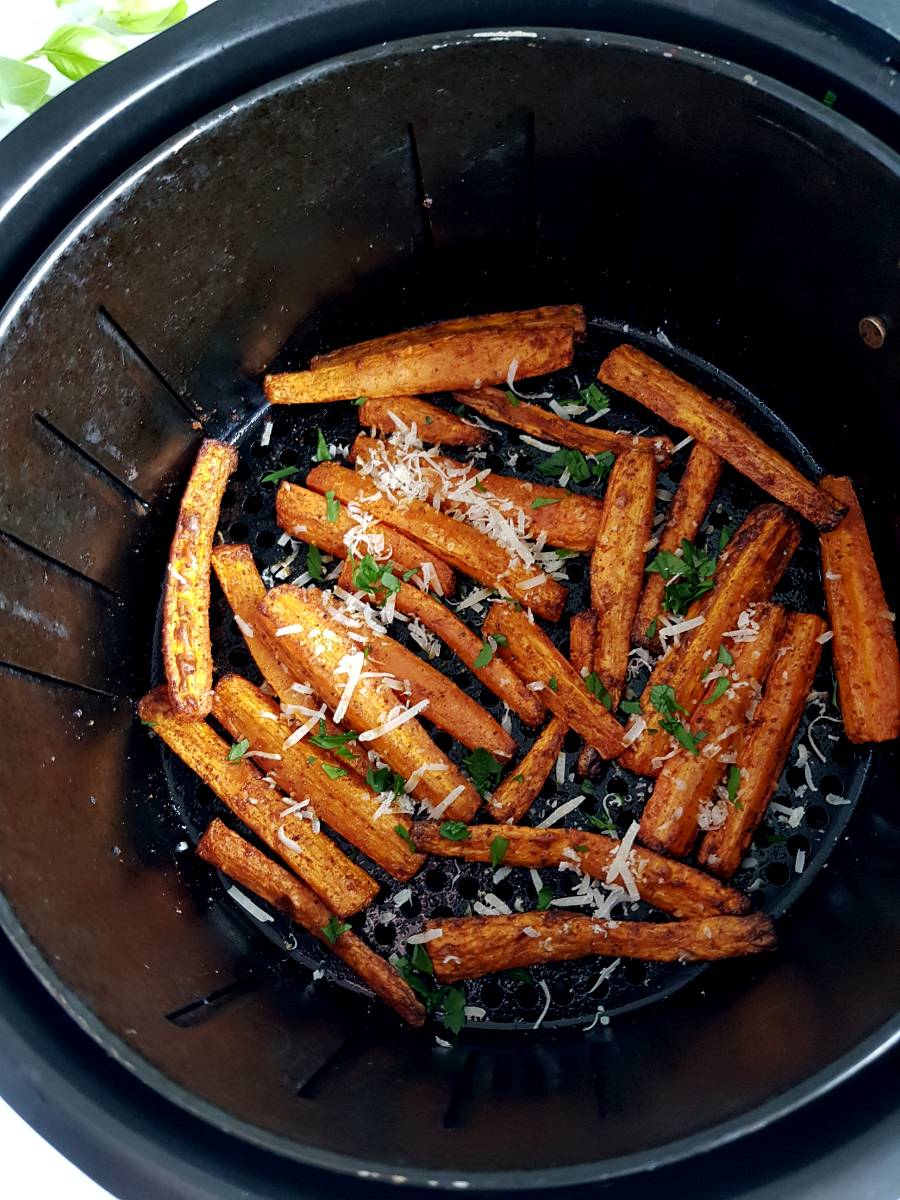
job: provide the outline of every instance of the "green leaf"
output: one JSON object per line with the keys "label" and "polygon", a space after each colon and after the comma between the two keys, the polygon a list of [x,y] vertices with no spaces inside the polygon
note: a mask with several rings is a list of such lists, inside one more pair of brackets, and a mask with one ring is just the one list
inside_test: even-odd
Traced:
{"label": "green leaf", "polygon": [[539,509],[548,506],[557,504],[561,502],[561,498],[543,497],[538,497],[532,501],[531,506],[532,509]]}
{"label": "green leaf", "polygon": [[299,468],[295,466],[290,466],[274,470],[265,475],[261,479],[261,483],[277,483],[283,479],[291,477],[299,472]]}
{"label": "green leaf", "polygon": [[413,969],[423,974],[430,975],[434,975],[434,967],[423,943],[416,943],[412,946],[409,956],[410,961]]}
{"label": "green leaf", "polygon": [[474,485],[474,490],[480,493],[487,494],[487,488],[485,488],[483,484],[479,479]]}
{"label": "green leaf", "polygon": [[66,24],[55,30],[40,49],[29,55],[28,59],[43,57],[67,79],[78,81],[123,53],[126,47],[121,41],[97,27]]}
{"label": "green leaf", "polygon": [[520,773],[512,777],[514,782],[524,782],[524,774]]}
{"label": "green leaf", "polygon": [[158,723],[154,721],[141,720],[141,724],[151,729],[155,729]]}
{"label": "green leaf", "polygon": [[369,397],[364,396],[360,396],[355,399],[351,401],[352,406],[361,407],[365,405]]}
{"label": "green leaf", "polygon": [[324,576],[324,571],[322,562],[320,549],[314,545],[309,545],[307,553],[307,570],[312,579],[321,580]]}
{"label": "green leaf", "polygon": [[664,597],[665,608],[674,615],[684,615],[691,602],[708,592],[713,587],[716,559],[682,538],[679,555],[666,550],[661,550],[646,568],[647,572],[660,574],[666,582]]}
{"label": "green leaf", "polygon": [[331,461],[332,457],[326,440],[320,428],[317,428],[317,434],[316,447],[314,455],[314,461],[321,463],[322,462]]}
{"label": "green leaf", "polygon": [[715,682],[712,693],[702,702],[705,706],[713,703],[720,698],[730,688],[730,680],[726,677],[718,677]]}
{"label": "green leaf", "polygon": [[519,407],[521,403],[521,399],[512,392],[512,391],[505,389],[505,397],[508,403],[509,403],[514,407]]}
{"label": "green leaf", "polygon": [[45,100],[50,82],[50,75],[39,68],[8,58],[0,57],[0,107],[11,106],[18,107],[30,114],[42,105]]}
{"label": "green leaf", "polygon": [[630,715],[641,713],[641,708],[639,702],[626,700],[620,703],[620,710]]}
{"label": "green leaf", "polygon": [[394,575],[391,567],[389,567],[383,571],[380,577],[380,584],[389,592],[394,593],[399,592],[402,583]]}
{"label": "green leaf", "polygon": [[440,836],[448,840],[455,841],[469,840],[471,834],[466,822],[453,820],[443,822],[440,826],[439,831]]}
{"label": "green leaf", "polygon": [[833,107],[837,98],[837,94],[829,88],[824,94],[822,101],[823,104],[828,107]]}
{"label": "green leaf", "polygon": [[473,664],[474,668],[479,669],[486,667],[492,661],[495,651],[493,646],[486,640],[475,659]]}
{"label": "green leaf", "polygon": [[356,562],[351,559],[352,565],[351,573],[353,584],[356,590],[374,593],[377,589],[377,584],[382,571],[390,568],[390,564],[384,565],[379,564],[372,555],[367,553],[362,559]]}
{"label": "green leaf", "polygon": [[409,582],[417,573],[419,569],[414,567],[402,572],[402,580],[405,582]]}
{"label": "green leaf", "polygon": [[326,763],[322,763],[322,768],[328,778],[334,781],[347,776],[348,772],[339,766]]}
{"label": "green leaf", "polygon": [[532,984],[532,978],[528,971],[521,968],[514,968],[505,972],[507,977],[517,982],[524,984]]}
{"label": "green leaf", "polygon": [[325,495],[326,501],[326,517],[329,522],[334,523],[338,521],[340,513],[340,505],[336,498],[333,490],[328,490]]}
{"label": "green leaf", "polygon": [[738,804],[737,799],[738,793],[740,788],[741,776],[740,768],[734,764],[730,766],[727,781],[727,796],[730,803],[736,807],[743,807]]}
{"label": "green leaf", "polygon": [[250,748],[250,740],[245,738],[236,743],[229,749],[227,758],[230,763],[242,759]]}
{"label": "green leaf", "polygon": [[332,915],[326,924],[320,927],[322,932],[329,943],[333,945],[341,935],[349,931],[352,927],[348,924],[340,921],[339,917]]}
{"label": "green leaf", "polygon": [[718,538],[718,553],[721,554],[721,553],[727,545],[733,533],[733,529],[726,525],[720,530]]}
{"label": "green leaf", "polygon": [[549,908],[553,897],[553,891],[547,886],[542,886],[537,894],[537,907],[538,911],[544,911]]}
{"label": "green leaf", "polygon": [[395,797],[403,793],[407,781],[398,774],[392,771],[390,767],[383,767],[379,769],[371,768],[367,771],[366,780],[369,787],[378,794],[393,790]]}
{"label": "green leaf", "polygon": [[718,650],[717,659],[717,663],[721,665],[730,666],[734,666],[734,659],[732,655],[724,645],[720,645]]}
{"label": "green leaf", "polygon": [[588,823],[605,834],[616,836],[617,832],[616,825],[610,817],[605,815],[603,816],[586,814],[586,818]]}
{"label": "green leaf", "polygon": [[656,637],[658,624],[658,618],[654,618],[648,625],[646,631],[645,629],[644,637],[648,639],[652,639]]}
{"label": "green leaf", "polygon": [[607,710],[611,710],[612,706],[612,696],[599,677],[596,673],[592,671],[585,677],[584,682],[586,687],[590,694],[600,701]]}
{"label": "green leaf", "polygon": [[177,0],[176,4],[169,0],[108,0],[104,5],[104,15],[124,31],[133,34],[150,34],[159,32],[176,24],[188,15],[188,7],[187,0]]}
{"label": "green leaf", "polygon": [[578,394],[582,402],[589,406],[594,412],[602,414],[608,411],[610,406],[610,397],[597,384],[591,383],[587,387],[580,389]]}
{"label": "green leaf", "polygon": [[668,685],[654,685],[650,690],[650,700],[655,710],[659,713],[665,715],[674,715],[677,710],[687,715],[687,710],[678,702],[674,688]]}
{"label": "green leaf", "polygon": [[558,681],[555,676],[551,676],[548,681],[548,686],[555,694],[558,690]]}
{"label": "green leaf", "polygon": [[680,721],[672,717],[662,717],[660,721],[660,726],[669,733],[686,749],[694,756],[699,755],[699,744],[707,734],[701,731],[694,735]]}
{"label": "green leaf", "polygon": [[502,862],[507,850],[509,843],[508,839],[501,836],[496,836],[491,840],[490,847],[490,859],[492,867],[497,868]]}
{"label": "green leaf", "polygon": [[480,747],[471,752],[463,761],[465,767],[473,781],[478,792],[482,795],[499,781],[504,766],[487,749]]}
{"label": "green leaf", "polygon": [[358,738],[358,732],[336,733],[330,734],[325,732],[326,728],[324,720],[320,720],[319,729],[317,733],[309,737],[310,743],[325,750],[339,750]]}
{"label": "green leaf", "polygon": [[401,824],[395,825],[393,830],[403,841],[407,843],[412,850],[416,850],[415,844],[407,828]]}
{"label": "green leaf", "polygon": [[466,996],[462,989],[457,987],[450,987],[444,991],[441,1015],[441,1020],[445,1028],[454,1034],[458,1034],[464,1026],[465,1018]]}

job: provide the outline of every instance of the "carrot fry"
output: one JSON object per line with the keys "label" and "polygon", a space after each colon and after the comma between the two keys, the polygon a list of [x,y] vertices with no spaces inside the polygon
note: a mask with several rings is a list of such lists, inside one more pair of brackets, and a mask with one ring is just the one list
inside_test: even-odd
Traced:
{"label": "carrot fry", "polygon": [[[446,498],[448,492],[452,492],[479,475],[476,499],[488,500],[493,496],[502,503],[510,502],[522,513],[525,536],[536,538],[543,534],[546,544],[580,552],[588,552],[593,548],[603,504],[596,498],[578,495],[557,486],[534,483],[493,472],[482,473],[476,464],[461,463],[434,450],[412,455],[391,443],[359,435],[351,446],[350,457],[361,475],[390,480],[393,470],[406,459],[413,458],[415,474],[429,487],[428,498],[441,497],[443,510],[466,516],[466,504],[461,506]],[[512,520],[519,521],[518,512],[512,512]]]}
{"label": "carrot fry", "polygon": [[[528,690],[513,670],[495,654],[484,666],[476,666],[479,655],[484,656],[485,643],[443,604],[417,586],[401,581],[395,594],[395,609],[418,620],[446,644],[486,687],[501,699],[530,727],[539,724],[545,712],[544,706],[537,694]],[[347,559],[338,581],[339,585],[348,592],[353,593],[357,590],[353,575],[353,563]],[[386,593],[382,587],[375,585],[376,589],[371,595],[374,602],[380,603]]]}
{"label": "carrot fry", "polygon": [[549,576],[532,587],[525,586],[543,573],[514,562],[507,551],[485,534],[465,523],[435,509],[427,502],[411,499],[398,506],[383,495],[375,496],[371,482],[350,470],[333,463],[324,463],[312,469],[307,478],[307,487],[323,493],[331,490],[342,503],[361,502],[362,509],[377,520],[398,529],[441,556],[449,565],[490,587],[502,587],[547,620],[558,620],[565,605],[567,590]]}
{"label": "carrot fry", "polygon": [[467,422],[450,412],[415,396],[390,396],[377,398],[368,398],[358,411],[359,422],[362,427],[387,436],[395,433],[404,426],[408,428],[414,427],[422,442],[435,445],[482,447],[489,440],[490,434],[488,430]]}
{"label": "carrot fry", "polygon": [[631,630],[640,596],[646,552],[654,510],[657,464],[651,455],[629,452],[618,458],[610,476],[605,496],[603,512],[590,564],[591,605],[598,617],[593,669],[611,696],[613,709],[617,709],[627,670]]}
{"label": "carrot fry", "polygon": [[355,519],[342,504],[334,521],[328,519],[327,499],[315,491],[286,482],[279,487],[276,497],[276,518],[280,527],[293,537],[306,542],[337,557],[346,558],[352,553],[372,553],[380,561],[391,561],[403,570],[420,569],[430,563],[429,584],[441,595],[451,596],[456,588],[452,569],[437,553],[423,547],[387,523],[380,520],[369,520],[369,506],[364,510],[365,520],[361,522]]}
{"label": "carrot fry", "polygon": [[170,551],[163,604],[162,655],[171,703],[175,713],[187,717],[202,717],[209,713],[211,706],[213,671],[209,618],[210,584],[210,556],[223,493],[229,477],[237,465],[238,457],[234,448],[216,440],[203,440],[182,500]]}
{"label": "carrot fry", "polygon": [[371,665],[374,669],[385,670],[404,685],[404,693],[414,705],[427,698],[428,705],[422,715],[437,727],[451,734],[456,741],[471,749],[483,747],[500,759],[509,759],[516,749],[516,742],[480,704],[445,675],[392,638],[372,634],[368,643],[371,647]]}
{"label": "carrot fry", "polygon": [[349,859],[323,831],[314,832],[311,822],[289,811],[290,801],[268,787],[257,769],[244,756],[231,762],[229,747],[205,721],[180,719],[173,712],[162,688],[143,697],[138,706],[139,715],[245,825],[271,849],[338,914],[343,917],[365,908],[379,891],[379,885],[363,869]]}
{"label": "carrot fry", "polygon": [[[302,688],[308,687],[308,681],[295,679],[282,662],[264,629],[254,625],[259,605],[265,597],[266,589],[257,569],[249,545],[219,545],[212,550],[212,565],[222,590],[240,625],[247,647],[263,677],[279,698],[288,713],[294,708],[318,708],[322,702],[312,693],[294,687],[298,682]],[[339,765],[347,766],[364,779],[370,765],[367,757],[354,742],[345,748],[347,756]],[[339,732],[326,714],[326,733],[333,734]]]}
{"label": "carrot fry", "polygon": [[498,603],[492,606],[483,626],[484,634],[501,634],[507,641],[498,649],[502,657],[511,664],[526,684],[533,682],[542,684],[540,696],[551,711],[577,732],[605,758],[615,758],[623,749],[621,727],[597,698],[588,691],[580,674],[572,667],[544,633],[529,620],[525,612],[517,611],[508,604]]}
{"label": "carrot fry", "polygon": [[650,454],[660,462],[666,462],[672,451],[672,441],[665,436],[645,437],[623,433],[615,433],[605,429],[575,422],[548,411],[539,405],[515,398],[511,401],[505,391],[494,388],[486,387],[477,390],[453,392],[455,400],[473,409],[486,419],[510,426],[534,437],[545,439],[557,445],[596,455],[607,452],[616,454],[637,450]]}
{"label": "carrot fry", "polygon": [[823,534],[820,541],[825,595],[833,633],[833,652],[842,715],[847,738],[856,743],[888,741],[900,735],[900,665],[893,621],[876,566],[862,511],[849,478],[825,477],[821,487],[848,509],[848,514],[834,532]]}
{"label": "carrot fry", "polygon": [[745,916],[718,916],[702,919],[661,923],[638,921],[608,921],[586,915],[536,911],[493,917],[444,918],[426,921],[425,930],[434,934],[426,947],[438,982],[444,984],[501,971],[593,956],[620,957],[661,962],[710,961],[762,952],[775,947],[775,933],[771,918],[761,913]]}
{"label": "carrot fry", "polygon": [[381,397],[474,388],[477,384],[503,383],[515,359],[517,379],[546,374],[571,365],[574,352],[573,330],[562,325],[532,325],[519,329],[508,327],[439,334],[382,349],[369,349],[335,364],[325,363],[307,371],[265,376],[264,391],[271,404],[305,404],[345,400],[361,396]]}
{"label": "carrot fry", "polygon": [[[468,826],[468,837],[452,841],[441,834],[441,821],[420,821],[412,824],[412,836],[417,849],[426,853],[478,862],[491,862],[491,845],[498,836],[508,842],[502,863],[509,867],[556,868],[575,851],[582,871],[593,877],[606,879],[620,846],[619,840],[573,828],[536,828],[507,824],[497,825],[481,824]],[[741,914],[748,910],[749,902],[746,896],[701,871],[641,847],[633,847],[628,863],[642,898],[648,903],[681,919],[726,914]]]}
{"label": "carrot fry", "polygon": [[[248,739],[252,748],[278,757],[265,761],[271,776],[279,787],[299,802],[307,800],[317,816],[396,878],[407,881],[424,862],[396,832],[398,823],[408,830],[410,820],[402,815],[388,814],[375,819],[374,814],[380,805],[371,790],[347,772],[350,763],[313,744],[311,739],[319,735],[315,728],[302,740],[289,745],[293,730],[291,724],[282,718],[277,705],[254,685],[235,674],[219,679],[215,690],[213,716],[237,741]],[[349,748],[345,740],[337,744],[342,753]]]}
{"label": "carrot fry", "polygon": [[[666,551],[673,553],[679,550],[682,540],[693,541],[711,503],[721,477],[722,459],[702,444],[696,443],[689,455],[682,478],[671,505],[656,553]],[[649,648],[658,641],[657,635],[648,633],[654,629],[664,605],[665,578],[656,572],[647,574],[632,630],[632,644]]]}
{"label": "carrot fry", "polygon": [[700,844],[698,859],[705,868],[724,879],[729,878],[737,869],[773,794],[799,724],[821,655],[822,646],[818,639],[825,630],[825,621],[815,614],[793,613],[788,616],[781,644],[768,675],[762,698],[743,738],[738,757],[740,783],[734,805],[729,805],[724,823],[707,833]]}
{"label": "carrot fry", "polygon": [[[418,782],[413,793],[454,819],[468,820],[479,807],[480,799],[472,784],[468,782],[456,766],[443,754],[413,716],[394,726],[393,722],[405,715],[394,694],[380,679],[356,677],[365,663],[362,648],[346,636],[348,632],[327,613],[319,590],[286,585],[271,590],[259,608],[261,616],[284,645],[282,655],[290,668],[308,676],[314,688],[340,717],[342,708],[347,709],[340,722],[361,734],[360,742],[375,749],[390,767],[406,779],[417,773]],[[416,771],[426,764],[434,769],[424,773]],[[455,797],[447,804],[448,795]]]}
{"label": "carrot fry", "polygon": [[[760,687],[770,667],[784,624],[784,610],[774,604],[757,606],[756,617],[759,627],[756,639],[737,644],[732,655],[733,665],[717,664],[700,709],[707,736],[698,755],[694,756],[682,749],[665,763],[643,810],[638,837],[644,844],[662,853],[683,857],[691,851],[698,832],[698,817],[712,797],[715,787],[727,769],[720,757],[722,751],[733,751],[739,745],[747,715],[755,707]],[[722,680],[728,683],[728,690],[721,692]]]}
{"label": "carrot fry", "polygon": [[635,347],[622,345],[611,352],[600,366],[598,376],[602,381],[638,401],[670,424],[694,437],[773,497],[799,513],[820,529],[833,529],[847,509],[825,491],[807,479],[785,459],[755,434],[737,417],[715,402],[707,395]]}
{"label": "carrot fry", "polygon": [[425,1010],[408,985],[393,967],[373,951],[349,929],[333,934],[325,931],[335,931],[335,915],[311,890],[216,818],[207,829],[197,846],[197,854],[233,880],[307,929],[310,934],[325,944],[366,982],[376,995],[392,1008],[411,1026],[420,1027],[425,1021]]}
{"label": "carrot fry", "polygon": [[779,505],[765,504],[752,511],[738,530],[720,561],[714,588],[688,611],[690,616],[701,615],[704,622],[686,634],[682,645],[671,649],[655,666],[641,698],[643,716],[648,727],[623,756],[622,762],[637,773],[652,776],[659,774],[663,757],[674,743],[661,727],[652,701],[655,687],[666,685],[674,689],[677,701],[687,718],[694,713],[705,691],[703,672],[714,663],[719,647],[738,626],[752,616],[752,607],[770,597],[797,546],[800,532],[796,520]]}
{"label": "carrot fry", "polygon": [[557,325],[571,329],[577,341],[582,338],[586,329],[586,320],[583,307],[577,304],[567,304],[457,318],[421,326],[387,335],[315,356],[311,360],[312,369],[349,361],[369,352],[394,349],[414,343],[430,342],[437,336],[477,332],[487,329],[514,329],[535,326]]}

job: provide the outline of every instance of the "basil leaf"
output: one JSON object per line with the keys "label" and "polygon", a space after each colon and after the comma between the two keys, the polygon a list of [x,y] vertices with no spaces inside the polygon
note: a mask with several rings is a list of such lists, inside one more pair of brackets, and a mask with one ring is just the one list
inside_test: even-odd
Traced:
{"label": "basil leaf", "polygon": [[28,56],[28,60],[43,57],[57,70],[68,79],[78,81],[123,53],[126,48],[122,42],[97,27],[66,24],[55,30],[39,50]]}
{"label": "basil leaf", "polygon": [[0,107],[11,106],[21,108],[31,114],[44,103],[50,82],[50,75],[39,68],[8,58],[0,57]]}

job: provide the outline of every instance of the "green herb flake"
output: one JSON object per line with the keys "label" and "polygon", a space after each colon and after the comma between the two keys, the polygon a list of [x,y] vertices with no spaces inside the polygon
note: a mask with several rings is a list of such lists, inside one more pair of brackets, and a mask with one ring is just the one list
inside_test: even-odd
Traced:
{"label": "green herb flake", "polygon": [[641,711],[641,707],[639,701],[633,701],[625,700],[620,703],[620,710],[625,713],[630,715],[639,714]]}
{"label": "green herb flake", "polygon": [[538,467],[538,471],[543,475],[559,479],[567,471],[570,480],[575,483],[584,483],[592,479],[600,481],[606,478],[614,462],[614,455],[609,451],[596,455],[585,456],[581,451],[572,449],[561,449],[549,455]]}
{"label": "green herb flake", "polygon": [[328,444],[320,428],[317,429],[316,447],[313,460],[320,463],[333,460],[330,452]]}
{"label": "green herb flake", "polygon": [[717,656],[717,663],[729,667],[734,665],[734,659],[732,655],[725,646],[720,644]]}
{"label": "green herb flake", "polygon": [[828,89],[824,94],[822,101],[824,105],[830,108],[834,106],[838,95],[832,90]]}
{"label": "green herb flake", "polygon": [[508,403],[517,408],[520,406],[521,402],[520,398],[511,391],[505,388],[505,397]]}
{"label": "green herb flake", "polygon": [[534,510],[548,506],[557,504],[561,502],[561,498],[543,497],[538,497],[533,500],[530,507]]}
{"label": "green herb flake", "polygon": [[321,764],[324,772],[329,779],[334,781],[347,776],[348,772],[344,769],[336,765],[325,763]]}
{"label": "green herb flake", "polygon": [[521,772],[513,777],[513,782],[524,782],[525,776]]}
{"label": "green herb flake", "polygon": [[261,479],[261,483],[276,483],[284,479],[291,477],[299,472],[299,468],[294,465],[274,470],[265,475]]}
{"label": "green herb flake", "polygon": [[329,943],[333,945],[339,937],[350,930],[351,926],[345,922],[341,922],[337,916],[332,916],[325,925],[321,926],[321,931]]}
{"label": "green herb flake", "polygon": [[475,659],[473,664],[474,668],[479,669],[486,667],[492,661],[495,651],[493,646],[487,641],[485,641]]}
{"label": "green herb flake", "polygon": [[368,401],[368,397],[364,396],[360,396],[351,401],[351,404],[356,407],[361,407],[365,405]]}
{"label": "green herb flake", "polygon": [[612,707],[612,696],[599,677],[596,673],[592,671],[585,677],[584,682],[585,686],[590,694],[600,701],[600,702],[606,709],[611,711]]}
{"label": "green herb flake", "polygon": [[660,727],[669,733],[690,753],[696,757],[699,753],[699,744],[706,735],[703,731],[693,734],[685,727],[681,721],[671,717],[662,717],[660,721]]}
{"label": "green herb flake", "polygon": [[651,640],[656,637],[658,624],[658,618],[654,618],[649,624],[645,630],[644,637]]}
{"label": "green herb flake", "polygon": [[503,765],[486,748],[480,747],[472,751],[463,761],[466,769],[479,793],[483,795],[499,781],[503,771]]}
{"label": "green herb flake", "polygon": [[141,719],[141,724],[151,729],[155,729],[158,723],[154,721],[150,721]]}
{"label": "green herb flake", "polygon": [[558,681],[555,676],[551,676],[548,681],[548,686],[555,694],[558,690]]}
{"label": "green herb flake", "polygon": [[595,383],[591,383],[587,387],[580,389],[578,394],[582,402],[592,409],[595,413],[602,414],[608,411],[610,407],[610,399],[606,392]]}
{"label": "green herb flake", "polygon": [[718,537],[717,549],[719,555],[724,550],[731,538],[734,531],[732,528],[726,525],[720,531]]}
{"label": "green herb flake", "polygon": [[677,712],[687,714],[687,710],[678,702],[674,688],[668,685],[656,685],[650,688],[650,700],[655,710],[660,714],[672,716]]}
{"label": "green herb flake", "polygon": [[549,908],[553,898],[553,891],[547,886],[542,886],[537,894],[537,911],[545,911]]}
{"label": "green herb flake", "polygon": [[737,799],[740,787],[741,779],[741,774],[739,766],[732,764],[729,769],[727,781],[727,793],[728,801],[737,808],[742,808]]}
{"label": "green herb flake", "polygon": [[340,505],[336,498],[334,490],[330,490],[325,493],[326,505],[326,517],[329,522],[334,523],[338,521],[340,514]]}
{"label": "green herb flake", "polygon": [[659,573],[665,581],[664,602],[666,610],[674,615],[683,616],[692,602],[713,588],[716,559],[682,538],[680,555],[664,550],[659,552],[645,570],[649,573]]}
{"label": "green herb flake", "polygon": [[234,762],[243,758],[246,754],[250,747],[249,739],[244,738],[231,746],[228,752],[227,759],[230,762]]}
{"label": "green herb flake", "polygon": [[731,685],[730,680],[726,677],[718,677],[715,682],[712,693],[703,702],[704,705],[710,705],[722,697]]}
{"label": "green herb flake", "polygon": [[309,545],[307,553],[307,570],[312,579],[321,580],[324,578],[324,570],[322,562],[321,553],[318,547],[314,545]]}
{"label": "green herb flake", "polygon": [[324,750],[339,750],[346,747],[349,743],[356,740],[359,736],[357,732],[337,733],[330,734],[326,732],[326,726],[324,720],[320,720],[318,732],[309,737],[310,743]]}
{"label": "green herb flake", "polygon": [[616,836],[617,832],[616,826],[613,820],[606,814],[602,816],[598,815],[586,814],[586,818],[589,824],[603,833],[607,835]]}
{"label": "green herb flake", "polygon": [[440,836],[448,840],[455,841],[461,841],[468,840],[471,835],[470,831],[466,823],[461,821],[452,820],[443,822],[439,828],[439,832]]}
{"label": "green herb flake", "polygon": [[491,840],[490,847],[490,859],[492,867],[496,868],[500,866],[508,848],[509,840],[501,836],[496,836]]}
{"label": "green herb flake", "polygon": [[366,775],[366,783],[377,795],[390,791],[397,797],[404,793],[406,780],[387,766],[379,769],[369,768]]}
{"label": "green herb flake", "polygon": [[409,582],[418,572],[419,568],[414,567],[407,570],[402,573],[402,580],[405,582]]}
{"label": "green herb flake", "polygon": [[392,830],[414,851],[416,850],[415,844],[407,828],[403,825],[398,823]]}
{"label": "green herb flake", "polygon": [[354,587],[357,591],[375,593],[381,572],[391,567],[377,563],[373,556],[367,553],[364,557],[357,562],[352,560],[351,576]]}
{"label": "green herb flake", "polygon": [[444,1027],[453,1034],[457,1034],[462,1030],[465,1020],[466,996],[462,989],[457,987],[450,987],[444,991],[440,1017]]}
{"label": "green herb flake", "polygon": [[514,968],[505,972],[506,977],[521,984],[529,985],[533,982],[531,976],[527,970],[520,968]]}
{"label": "green herb flake", "polygon": [[433,419],[430,415],[426,415],[425,420],[425,425],[429,425],[433,423]]}

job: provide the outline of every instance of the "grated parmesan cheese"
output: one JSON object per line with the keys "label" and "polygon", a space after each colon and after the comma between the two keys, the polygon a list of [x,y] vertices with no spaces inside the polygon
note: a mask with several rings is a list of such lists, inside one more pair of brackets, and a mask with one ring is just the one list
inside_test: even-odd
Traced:
{"label": "grated parmesan cheese", "polygon": [[429,705],[429,700],[425,698],[409,708],[404,709],[398,706],[393,709],[386,720],[380,725],[372,729],[364,731],[359,735],[359,742],[371,741],[383,736],[413,719]]}

